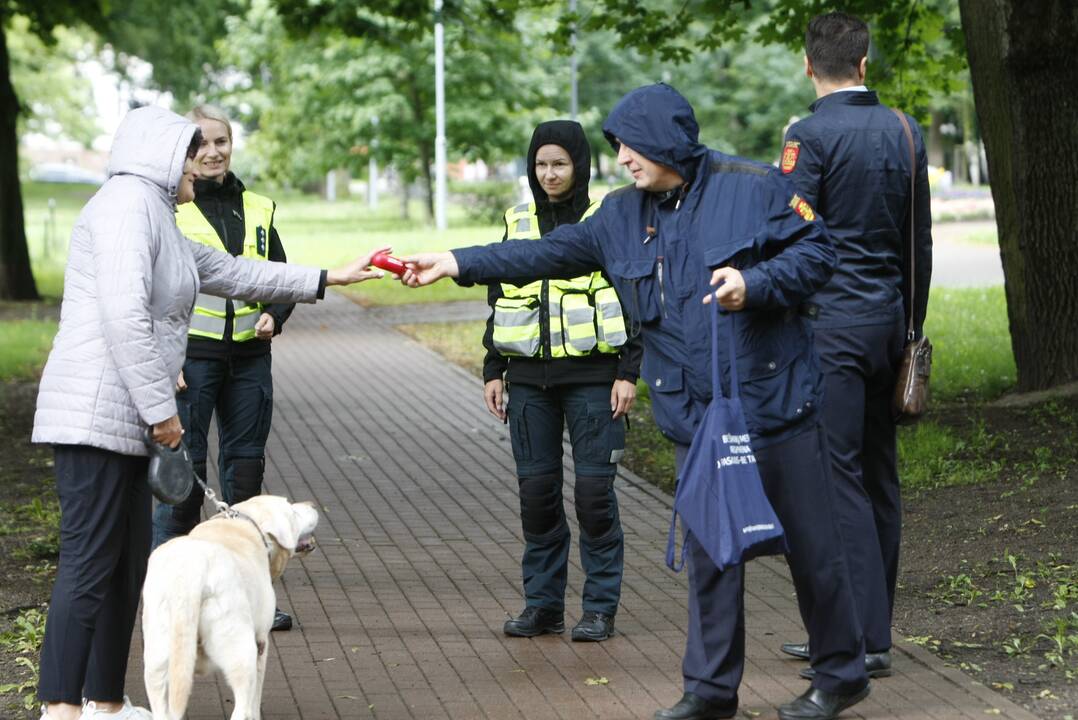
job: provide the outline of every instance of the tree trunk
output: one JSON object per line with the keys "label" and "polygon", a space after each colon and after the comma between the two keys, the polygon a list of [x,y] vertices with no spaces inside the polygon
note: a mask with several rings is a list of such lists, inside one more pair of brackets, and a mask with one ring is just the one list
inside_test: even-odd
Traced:
{"label": "tree trunk", "polygon": [[1070,0],[959,0],[977,111],[985,146],[996,213],[1010,327],[1020,391],[1038,390],[1078,379],[1078,65],[1073,58],[1078,39],[1078,15]]}
{"label": "tree trunk", "polygon": [[10,66],[4,28],[0,25],[0,299],[35,300],[39,298],[32,272],[25,234],[24,217],[18,171],[18,151],[17,128],[18,102],[10,78]]}

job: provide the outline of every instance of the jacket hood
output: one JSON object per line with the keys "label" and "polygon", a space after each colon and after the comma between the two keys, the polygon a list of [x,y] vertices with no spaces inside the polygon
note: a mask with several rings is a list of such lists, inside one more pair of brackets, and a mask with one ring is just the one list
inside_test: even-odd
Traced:
{"label": "jacket hood", "polygon": [[529,184],[538,209],[550,203],[547,193],[543,189],[536,175],[535,165],[538,149],[545,145],[552,144],[560,146],[568,152],[573,163],[574,183],[569,201],[576,216],[575,220],[579,220],[590,204],[589,191],[591,164],[590,146],[582,126],[575,121],[563,120],[555,120],[539,124],[534,131],[529,148],[527,160]]}
{"label": "jacket hood", "polygon": [[177,114],[158,106],[145,106],[129,111],[120,123],[113,140],[108,168],[108,176],[123,175],[134,175],[145,179],[160,187],[169,197],[174,199],[182,176],[188,146],[198,126]]}
{"label": "jacket hood", "polygon": [[708,152],[706,147],[698,142],[699,128],[691,104],[671,86],[660,83],[634,89],[620,99],[604,122],[603,133],[614,149],[618,150],[620,141],[650,160],[672,168],[687,181],[693,180],[700,159]]}

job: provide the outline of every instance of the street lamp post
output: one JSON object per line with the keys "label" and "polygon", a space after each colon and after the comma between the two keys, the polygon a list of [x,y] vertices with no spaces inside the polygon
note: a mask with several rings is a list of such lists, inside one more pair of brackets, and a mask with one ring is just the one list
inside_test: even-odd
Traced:
{"label": "street lamp post", "polygon": [[437,230],[444,231],[447,227],[447,200],[445,114],[444,79],[444,32],[441,16],[443,0],[434,0],[435,26],[434,31],[435,53],[436,115],[435,160],[435,218]]}

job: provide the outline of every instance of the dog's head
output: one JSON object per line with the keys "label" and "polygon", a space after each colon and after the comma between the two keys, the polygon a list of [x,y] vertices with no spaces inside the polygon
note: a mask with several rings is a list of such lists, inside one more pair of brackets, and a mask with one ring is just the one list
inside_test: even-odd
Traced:
{"label": "dog's head", "polygon": [[260,495],[234,506],[236,510],[248,515],[256,522],[271,544],[269,559],[271,574],[275,579],[282,573],[289,559],[295,554],[306,554],[312,551],[316,545],[313,533],[318,521],[318,513],[310,502],[291,503],[284,497]]}

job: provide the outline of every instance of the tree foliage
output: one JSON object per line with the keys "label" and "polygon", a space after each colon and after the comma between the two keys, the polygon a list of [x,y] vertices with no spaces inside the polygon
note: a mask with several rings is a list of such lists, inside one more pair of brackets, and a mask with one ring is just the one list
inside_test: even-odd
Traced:
{"label": "tree foliage", "polygon": [[12,19],[7,32],[7,41],[11,59],[11,79],[21,106],[19,131],[66,137],[88,146],[99,132],[93,100],[92,86],[88,78],[80,74],[78,62],[87,58],[92,42],[85,33],[65,28],[56,28],[51,46],[30,30],[29,21],[22,15]]}
{"label": "tree foliage", "polygon": [[[957,17],[955,0],[842,0],[833,3],[820,0],[688,0],[675,6],[663,0],[594,0],[587,9],[575,13],[561,12],[560,23],[562,36],[575,24],[585,31],[611,30],[617,34],[619,45],[673,64],[698,64],[702,56],[734,47],[747,47],[747,43],[780,44],[801,53],[806,25],[813,16],[834,9],[860,16],[872,26],[874,44],[870,52],[870,73],[873,84],[887,102],[924,116],[934,92],[953,89],[957,73],[965,66],[964,41]],[[549,0],[536,0],[539,5],[550,6]]]}
{"label": "tree foliage", "polygon": [[[371,10],[365,3],[344,2],[309,6],[304,2],[254,0],[247,15],[228,21],[228,41],[219,45],[226,65],[214,92],[256,133],[251,145],[268,161],[261,169],[269,176],[294,183],[315,178],[332,168],[347,166],[358,173],[370,157],[394,167],[407,181],[423,178],[430,194],[435,135],[433,45],[433,17],[426,2],[395,2]],[[448,5],[444,15],[445,33],[448,150],[451,156],[495,160],[520,152],[536,117],[549,110],[547,99],[550,83],[528,58],[533,44],[546,39],[521,37],[514,15],[495,3],[462,0]],[[239,77],[233,88],[225,81]]]}

